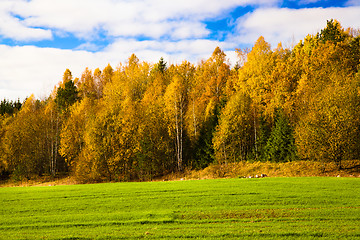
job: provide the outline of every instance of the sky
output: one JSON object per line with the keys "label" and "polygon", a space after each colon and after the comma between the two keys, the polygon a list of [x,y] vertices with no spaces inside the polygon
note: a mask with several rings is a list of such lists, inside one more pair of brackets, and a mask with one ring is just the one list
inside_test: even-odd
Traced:
{"label": "sky", "polygon": [[345,27],[360,28],[360,0],[184,0],[0,0],[0,99],[23,100],[33,94],[40,99],[45,99],[62,79],[62,75],[67,68],[71,71],[74,77],[80,77],[85,68],[93,69],[106,67],[110,63],[114,69],[121,63],[125,63],[133,52],[140,60],[155,63],[162,57],[169,64],[177,64],[187,60],[195,64],[201,60],[209,58],[217,45],[226,53],[230,63],[234,65],[237,60],[235,48],[251,48],[256,40],[261,36],[275,48],[280,41],[284,47],[291,47],[309,34],[315,34],[325,27],[327,20],[336,19]]}

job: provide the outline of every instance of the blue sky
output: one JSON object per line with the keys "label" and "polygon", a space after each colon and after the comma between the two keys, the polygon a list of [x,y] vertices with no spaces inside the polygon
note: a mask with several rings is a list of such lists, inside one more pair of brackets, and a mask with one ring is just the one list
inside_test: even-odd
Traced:
{"label": "blue sky", "polygon": [[23,99],[34,93],[37,98],[46,98],[61,79],[66,68],[70,69],[75,77],[79,77],[86,66],[92,69],[103,68],[109,63],[115,68],[120,62],[124,63],[133,52],[143,61],[156,62],[162,57],[169,63],[180,63],[185,59],[195,63],[210,56],[215,47],[219,46],[225,51],[231,64],[237,62],[235,48],[251,47],[258,37],[262,36],[275,48],[280,41],[286,47],[290,47],[309,34],[314,34],[324,28],[327,20],[332,18],[340,21],[343,27],[360,28],[360,0],[235,0],[110,0],[0,0],[0,99]]}

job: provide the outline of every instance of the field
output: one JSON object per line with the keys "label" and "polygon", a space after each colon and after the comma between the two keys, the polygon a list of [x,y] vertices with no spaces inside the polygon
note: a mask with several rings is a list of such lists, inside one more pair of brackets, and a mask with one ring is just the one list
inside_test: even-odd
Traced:
{"label": "field", "polygon": [[35,187],[0,188],[0,239],[152,239],[197,238],[220,239],[311,239],[320,237],[324,239],[360,239],[360,178],[339,178],[309,177],[304,178],[225,179],[134,183],[115,183],[80,185]]}

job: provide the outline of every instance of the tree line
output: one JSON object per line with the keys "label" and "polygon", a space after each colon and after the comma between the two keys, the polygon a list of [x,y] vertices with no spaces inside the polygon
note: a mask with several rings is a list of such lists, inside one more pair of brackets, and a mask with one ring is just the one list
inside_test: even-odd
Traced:
{"label": "tree line", "polygon": [[5,100],[1,102],[0,127],[0,171],[3,176],[8,175],[16,179],[29,178],[36,176],[63,173],[74,175],[81,181],[114,181],[147,180],[175,171],[182,171],[186,168],[200,169],[212,164],[225,164],[232,162],[253,160],[281,162],[302,160],[319,161],[324,165],[332,160],[340,169],[342,160],[360,158],[360,77],[359,73],[360,45],[359,29],[345,29],[335,20],[329,20],[325,28],[315,35],[309,35],[291,48],[283,48],[281,42],[274,50],[261,36],[251,49],[237,49],[240,61],[231,69],[225,54],[220,48],[216,48],[210,58],[195,65],[187,61],[169,66],[162,58],[155,64],[140,61],[134,54],[127,61],[114,69],[109,65],[102,70],[85,69],[80,78],[74,78],[68,69],[64,72],[62,81],[56,86],[48,98],[40,100],[31,95],[23,104]]}

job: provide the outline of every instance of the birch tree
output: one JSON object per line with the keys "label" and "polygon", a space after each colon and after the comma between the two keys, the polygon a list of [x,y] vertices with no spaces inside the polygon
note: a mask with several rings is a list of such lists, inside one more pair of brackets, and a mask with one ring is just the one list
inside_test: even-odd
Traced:
{"label": "birch tree", "polygon": [[185,128],[185,114],[188,106],[188,102],[189,82],[193,79],[194,75],[194,67],[190,63],[185,61],[179,66],[177,66],[176,72],[172,79],[172,81],[167,88],[164,97],[166,109],[166,116],[168,120],[169,124],[168,129],[170,136],[172,136],[174,140],[175,152],[175,156],[177,164],[177,168],[179,171],[183,171],[184,153],[184,144],[186,135]]}

